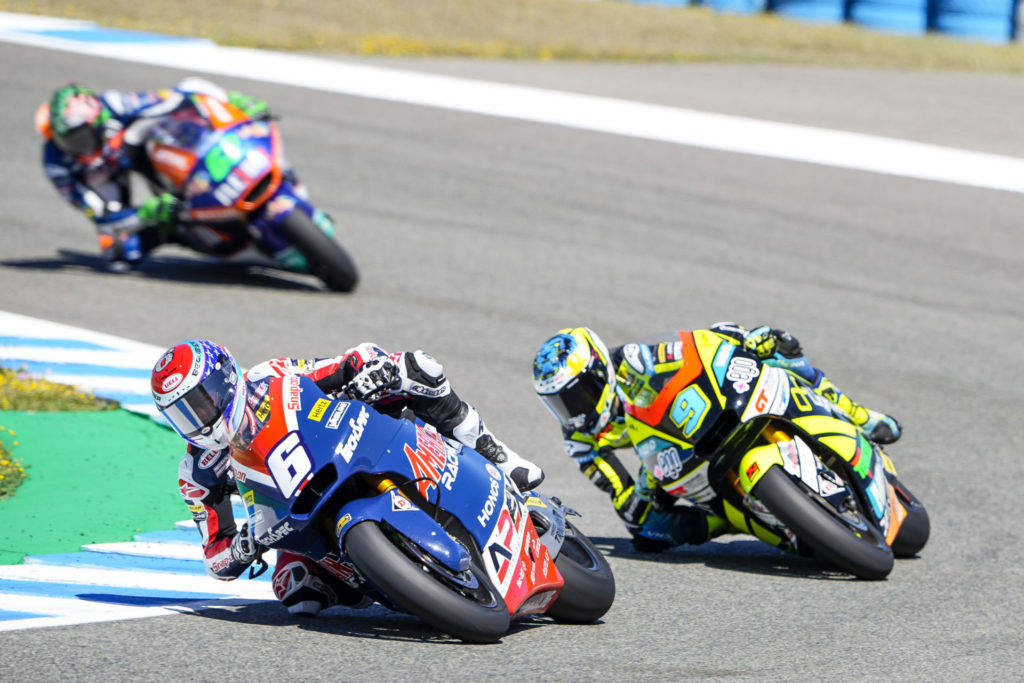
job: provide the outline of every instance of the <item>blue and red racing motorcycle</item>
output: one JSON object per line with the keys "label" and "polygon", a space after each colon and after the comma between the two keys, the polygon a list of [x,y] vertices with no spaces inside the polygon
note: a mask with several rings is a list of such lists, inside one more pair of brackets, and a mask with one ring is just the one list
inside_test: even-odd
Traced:
{"label": "blue and red racing motorcycle", "polygon": [[494,642],[507,632],[512,619],[542,613],[562,622],[587,623],[599,619],[611,606],[616,588],[612,572],[601,552],[567,518],[575,513],[557,499],[532,492],[520,493],[511,480],[476,451],[443,437],[423,422],[389,417],[358,401],[331,400],[308,377],[272,377],[253,415],[261,426],[250,441],[232,444],[232,465],[252,530],[260,545],[299,552],[334,569],[337,575],[388,607],[410,613],[444,632],[469,642]]}
{"label": "blue and red racing motorcycle", "polygon": [[224,258],[254,247],[286,270],[312,273],[334,291],[352,291],[359,277],[351,258],[335,238],[335,227],[326,213],[314,207],[294,186],[284,160],[279,131],[273,120],[252,120],[236,107],[207,94],[189,93],[189,106],[179,108],[159,121],[146,141],[146,151],[162,190],[176,195],[184,201],[182,240],[198,252]]}

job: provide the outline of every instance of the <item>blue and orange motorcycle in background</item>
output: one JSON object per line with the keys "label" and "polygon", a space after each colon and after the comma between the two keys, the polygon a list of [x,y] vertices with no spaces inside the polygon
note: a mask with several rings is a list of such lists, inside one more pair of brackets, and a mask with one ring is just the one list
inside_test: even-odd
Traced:
{"label": "blue and orange motorcycle in background", "polygon": [[895,557],[912,557],[925,546],[931,529],[926,509],[898,478],[891,460],[877,444],[870,442],[839,408],[814,392],[800,376],[763,363],[730,338],[706,330],[682,333],[658,352],[659,363],[646,345],[627,344],[619,373],[629,434],[649,473],[664,492],[730,521],[733,527],[784,550],[815,555],[861,578],[882,579],[891,572]]}
{"label": "blue and orange motorcycle in background", "polygon": [[442,631],[471,642],[493,642],[506,633],[512,619],[543,613],[557,620],[578,623],[593,622],[605,614],[614,600],[615,582],[605,557],[566,517],[576,514],[557,499],[532,492],[521,493],[506,475],[475,451],[447,438],[422,422],[388,417],[362,402],[330,399],[308,377],[269,377],[253,413],[261,427],[249,442],[237,442],[232,449],[232,467],[254,536],[261,545],[302,553],[332,570],[337,576],[390,608],[413,614]]}
{"label": "blue and orange motorcycle in background", "polygon": [[224,258],[254,246],[284,269],[315,275],[334,291],[352,291],[358,282],[357,270],[350,256],[335,238],[335,227],[326,213],[314,207],[294,185],[286,168],[278,126],[271,120],[252,120],[235,106],[206,94],[189,93],[190,106],[181,107],[160,120],[147,139],[145,149],[160,185],[159,190],[174,194],[184,200],[182,240],[190,247],[202,253]]}

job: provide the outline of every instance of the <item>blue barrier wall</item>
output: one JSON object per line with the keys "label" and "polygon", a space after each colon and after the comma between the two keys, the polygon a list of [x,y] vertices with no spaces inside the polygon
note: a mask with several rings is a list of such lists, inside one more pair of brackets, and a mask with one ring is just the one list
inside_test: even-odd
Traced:
{"label": "blue barrier wall", "polygon": [[755,14],[767,11],[788,18],[811,22],[836,23],[849,22],[869,29],[911,35],[919,35],[929,31],[960,38],[995,43],[1004,43],[1014,40],[1017,34],[1017,12],[1019,0],[628,0],[635,4],[682,7],[692,5],[703,5],[720,12],[739,14]]}
{"label": "blue barrier wall", "polygon": [[918,35],[925,33],[928,28],[928,0],[851,0],[848,15],[849,21],[865,28],[901,34]]}
{"label": "blue barrier wall", "polygon": [[768,10],[778,15],[803,21],[829,23],[843,22],[846,18],[847,0],[770,0]]}
{"label": "blue barrier wall", "polygon": [[929,23],[931,29],[942,34],[997,43],[1006,43],[1015,37],[1015,17],[1018,3],[1014,0],[933,0],[930,10]]}

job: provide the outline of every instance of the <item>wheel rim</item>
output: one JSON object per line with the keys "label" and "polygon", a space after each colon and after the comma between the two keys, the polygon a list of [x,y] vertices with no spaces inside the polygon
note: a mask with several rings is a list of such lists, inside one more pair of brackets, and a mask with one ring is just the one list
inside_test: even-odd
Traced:
{"label": "wheel rim", "polygon": [[412,541],[397,531],[392,531],[386,535],[408,558],[433,578],[469,600],[486,607],[492,607],[503,601],[500,595],[495,594],[490,587],[479,580],[472,565],[466,570],[461,572],[455,571],[445,566]]}

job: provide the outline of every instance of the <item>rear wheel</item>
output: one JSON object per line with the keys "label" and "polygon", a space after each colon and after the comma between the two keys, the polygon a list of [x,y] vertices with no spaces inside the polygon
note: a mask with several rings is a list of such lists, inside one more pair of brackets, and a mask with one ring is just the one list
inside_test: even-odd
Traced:
{"label": "rear wheel", "polygon": [[861,578],[876,580],[885,578],[893,568],[893,553],[874,526],[865,521],[860,513],[853,511],[840,512],[809,490],[797,483],[781,467],[770,467],[751,490],[751,494],[760,501],[801,541],[813,548],[815,553],[839,567]]}
{"label": "rear wheel", "polygon": [[557,599],[545,613],[559,621],[574,623],[593,623],[607,612],[615,598],[615,581],[611,569],[603,555],[586,536],[570,523],[566,522],[566,536],[555,563],[564,580],[565,584]]}
{"label": "rear wheel", "polygon": [[890,474],[889,481],[896,491],[897,497],[907,512],[907,516],[904,520],[892,544],[892,549],[895,556],[899,558],[914,557],[926,544],[930,534],[930,522],[928,514],[923,505],[895,476]]}
{"label": "rear wheel", "polygon": [[358,524],[346,533],[344,551],[364,576],[399,606],[434,627],[468,642],[487,643],[496,641],[509,629],[510,617],[503,598],[482,570],[473,563],[466,572],[455,572],[439,563],[411,540],[394,531],[388,532],[375,522],[367,521]]}
{"label": "rear wheel", "polygon": [[333,238],[321,230],[310,217],[300,210],[295,210],[284,219],[280,228],[288,240],[306,259],[310,273],[322,280],[331,290],[344,292],[353,291],[358,281],[358,275],[354,262],[342,246]]}

